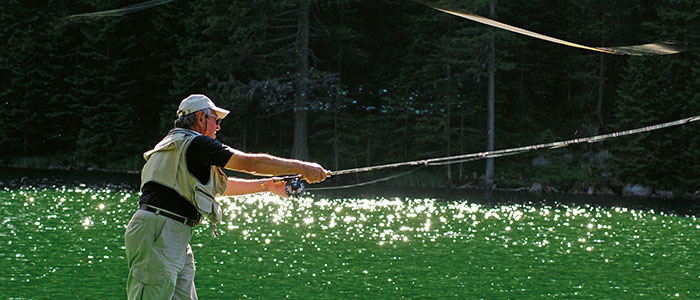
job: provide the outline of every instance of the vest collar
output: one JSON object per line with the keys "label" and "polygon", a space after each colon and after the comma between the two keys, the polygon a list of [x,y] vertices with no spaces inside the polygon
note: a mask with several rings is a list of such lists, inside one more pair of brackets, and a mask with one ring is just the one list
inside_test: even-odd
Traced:
{"label": "vest collar", "polygon": [[174,128],[170,130],[169,135],[176,134],[187,134],[202,135],[198,132],[190,129],[181,128]]}

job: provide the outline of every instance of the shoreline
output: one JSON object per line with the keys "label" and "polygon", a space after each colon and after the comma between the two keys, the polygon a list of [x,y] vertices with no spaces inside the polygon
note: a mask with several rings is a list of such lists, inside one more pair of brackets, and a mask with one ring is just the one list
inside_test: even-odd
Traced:
{"label": "shoreline", "polygon": [[0,164],[0,168],[11,169],[20,169],[42,171],[67,171],[90,172],[118,173],[127,174],[140,174],[140,170],[118,169],[112,169],[93,167],[80,167],[72,166],[54,165],[50,165],[46,167],[41,168],[28,166],[22,166],[7,164]]}
{"label": "shoreline", "polygon": [[[554,186],[546,185],[534,181],[528,186],[502,186],[494,185],[493,191],[533,194],[572,195],[603,196],[638,197],[664,199],[685,199],[696,200],[700,199],[700,190],[682,195],[674,195],[670,190],[645,188],[638,185],[627,184],[626,186],[635,186],[647,193],[635,193],[622,191],[616,192],[609,186],[592,185],[585,183],[577,183],[575,188],[567,190]],[[56,184],[64,183],[66,184],[75,178],[66,179],[62,177],[75,177],[67,174],[71,174],[99,181],[99,185],[115,186],[114,182],[110,182],[112,176],[118,176],[121,180],[132,177],[127,186],[136,186],[136,191],[140,185],[140,171],[124,169],[112,169],[92,167],[82,168],[71,166],[50,166],[43,168],[0,164],[0,169],[6,169],[16,173],[26,172],[38,177],[42,177],[41,172],[65,172],[64,176],[60,174],[54,174]],[[434,186],[384,185],[398,188],[406,188],[417,189],[424,188],[451,191],[489,191],[475,181],[459,184],[441,184]],[[0,178],[0,186],[8,185],[5,182],[12,182],[8,184],[14,186],[21,185],[24,178],[19,178],[19,184],[15,180]],[[40,186],[49,185],[52,180],[43,178],[34,183]],[[133,182],[133,177],[138,177],[136,182]],[[117,187],[125,184],[116,184]],[[324,187],[329,184],[320,184]],[[90,174],[100,176],[95,177]]]}
{"label": "shoreline", "polygon": [[[617,194],[593,194],[581,193],[577,194],[547,191],[533,192],[526,188],[496,188],[492,190],[472,187],[414,187],[380,184],[375,184],[349,189],[340,189],[308,191],[308,196],[314,198],[343,199],[355,199],[359,198],[376,199],[386,198],[435,199],[448,202],[467,199],[476,203],[489,206],[517,204],[524,205],[542,205],[555,207],[561,204],[565,205],[611,207],[617,206],[686,215],[700,216],[700,197],[674,197],[666,198],[650,196],[625,196]],[[138,193],[140,188],[140,177],[135,174],[114,172],[47,169],[9,168],[2,166],[3,171],[0,175],[0,188],[5,190],[18,189],[36,189],[87,188],[99,190],[104,189],[115,191],[127,191],[131,193]],[[45,174],[48,170],[51,174]]]}

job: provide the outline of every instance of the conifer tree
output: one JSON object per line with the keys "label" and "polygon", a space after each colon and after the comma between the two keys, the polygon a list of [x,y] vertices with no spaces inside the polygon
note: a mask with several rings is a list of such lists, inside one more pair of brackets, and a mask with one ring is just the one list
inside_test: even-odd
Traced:
{"label": "conifer tree", "polygon": [[[615,125],[617,129],[640,127],[697,115],[700,107],[700,97],[697,92],[699,61],[697,52],[692,50],[684,53],[668,56],[646,56],[629,58],[627,65],[622,69],[622,79],[617,94],[615,113]],[[669,188],[678,191],[694,191],[700,183],[694,161],[698,154],[699,141],[696,124],[677,128],[632,137],[614,147],[617,171],[623,183],[638,183],[657,188]],[[684,1],[660,1],[654,6],[653,13],[654,18],[644,22],[642,29],[655,35],[648,38],[666,37],[679,42],[700,40],[700,23],[694,9],[696,2],[691,0]]]}

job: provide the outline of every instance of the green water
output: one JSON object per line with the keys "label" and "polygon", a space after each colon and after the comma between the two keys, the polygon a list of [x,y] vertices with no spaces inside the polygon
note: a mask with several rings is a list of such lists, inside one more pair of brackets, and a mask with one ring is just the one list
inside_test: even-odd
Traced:
{"label": "green water", "polygon": [[[224,198],[225,218],[220,238],[212,238],[206,225],[198,227],[192,243],[197,263],[196,285],[201,299],[499,299],[700,299],[700,222],[695,216],[681,216],[649,210],[581,205],[480,204],[468,198],[448,202],[430,199],[379,198],[375,199],[341,199],[305,198],[289,201],[268,195]],[[125,299],[124,287],[127,272],[123,243],[123,231],[136,206],[138,195],[132,192],[80,187],[37,189],[0,189],[0,295],[4,299]]]}

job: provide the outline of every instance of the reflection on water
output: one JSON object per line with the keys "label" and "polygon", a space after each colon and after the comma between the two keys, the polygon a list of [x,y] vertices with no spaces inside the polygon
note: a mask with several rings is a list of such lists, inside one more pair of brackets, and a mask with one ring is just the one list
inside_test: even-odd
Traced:
{"label": "reflection on water", "polygon": [[[192,243],[197,261],[197,284],[201,298],[400,298],[547,298],[568,299],[574,297],[625,299],[678,297],[691,299],[700,297],[700,223],[695,216],[685,216],[654,209],[637,209],[632,206],[574,204],[563,201],[534,201],[530,199],[501,200],[468,198],[446,200],[427,197],[334,198],[320,196],[286,200],[268,194],[220,199],[225,213],[221,237],[213,240],[206,225],[197,227]],[[78,293],[85,298],[123,298],[126,264],[124,258],[123,231],[136,206],[138,194],[129,189],[97,189],[79,185],[75,187],[3,189],[0,193],[1,224],[0,229],[0,266],[5,272],[0,281],[7,298],[70,298]]]}
{"label": "reflection on water", "polygon": [[[651,210],[639,210],[617,207],[609,209],[586,205],[582,207],[558,206],[532,206],[517,204],[492,207],[466,201],[456,202],[447,202],[431,199],[337,199],[333,200],[304,198],[288,202],[278,197],[257,196],[237,197],[221,199],[225,214],[224,222],[229,233],[240,234],[243,240],[262,241],[268,244],[277,238],[285,239],[280,229],[305,228],[301,238],[317,237],[308,231],[317,230],[324,233],[324,238],[371,241],[380,246],[397,242],[433,242],[441,238],[450,238],[463,240],[482,239],[491,243],[498,242],[504,248],[515,246],[556,247],[564,253],[570,253],[572,247],[592,251],[597,247],[620,245],[619,236],[632,233],[631,240],[642,239],[642,233],[658,227],[671,231],[676,227],[694,229],[700,229],[695,216],[680,218]],[[626,225],[630,221],[634,223],[633,229]],[[675,223],[669,218],[679,218]]]}

